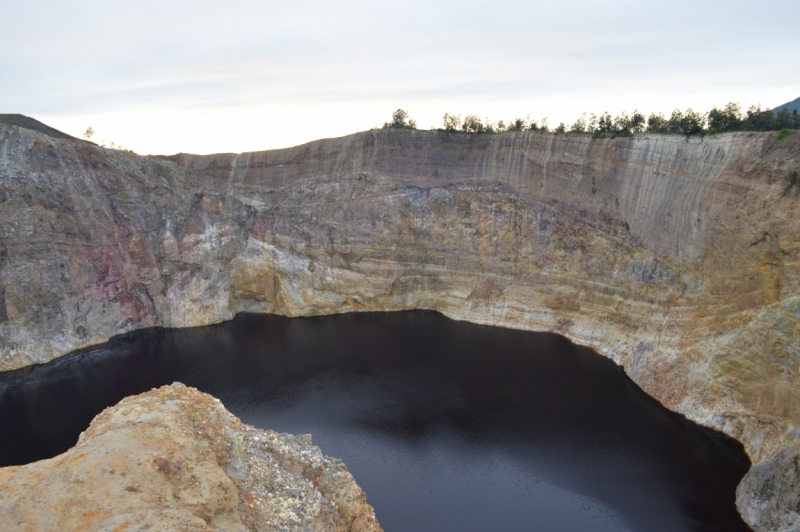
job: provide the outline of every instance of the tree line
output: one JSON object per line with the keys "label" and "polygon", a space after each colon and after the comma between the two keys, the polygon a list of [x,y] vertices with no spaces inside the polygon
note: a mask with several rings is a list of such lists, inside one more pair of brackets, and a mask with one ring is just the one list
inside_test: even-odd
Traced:
{"label": "tree line", "polygon": [[[624,112],[615,117],[606,111],[600,115],[583,113],[570,127],[562,123],[551,130],[545,117],[540,123],[529,118],[493,122],[488,119],[482,120],[476,115],[468,115],[462,119],[460,115],[444,114],[442,130],[482,134],[493,134],[516,131],[552,131],[558,133],[568,133],[591,134],[596,137],[615,136],[627,136],[641,132],[698,135],[737,131],[780,131],[781,137],[790,134],[792,130],[800,129],[800,117],[797,110],[790,112],[785,108],[776,114],[771,109],[762,109],[760,105],[755,105],[744,111],[738,103],[731,102],[722,108],[715,107],[705,114],[689,109],[684,112],[677,109],[668,117],[660,113],[651,113],[648,118],[636,110],[631,114]],[[392,121],[384,123],[383,128],[399,128],[416,129],[416,122],[401,108],[393,113]]]}

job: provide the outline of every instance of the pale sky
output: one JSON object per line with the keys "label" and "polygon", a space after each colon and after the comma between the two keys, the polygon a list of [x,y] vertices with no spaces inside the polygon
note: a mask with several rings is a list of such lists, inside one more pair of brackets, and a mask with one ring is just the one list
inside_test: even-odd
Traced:
{"label": "pale sky", "polygon": [[90,125],[96,132],[95,141],[113,142],[141,153],[191,153],[237,152],[279,148],[370,129],[387,121],[396,108],[406,109],[421,128],[440,127],[444,112],[508,120],[529,114],[537,120],[547,116],[551,126],[573,122],[583,112],[658,111],[669,114],[674,108],[703,110],[732,101],[773,107],[800,97],[800,0],[720,1],[536,0],[450,1],[224,1],[2,0],[3,28],[0,32],[0,113],[23,113],[77,137]]}

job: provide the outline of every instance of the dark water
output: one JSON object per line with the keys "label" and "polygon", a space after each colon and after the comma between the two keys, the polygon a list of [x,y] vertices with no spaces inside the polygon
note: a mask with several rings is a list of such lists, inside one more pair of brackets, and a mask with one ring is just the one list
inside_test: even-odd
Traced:
{"label": "dark water", "polygon": [[71,447],[96,413],[125,396],[178,380],[214,395],[246,423],[292,433],[310,433],[326,454],[342,458],[364,490],[386,532],[401,531],[732,531],[747,530],[735,511],[733,491],[750,464],[738,446],[667,411],[637,388],[614,363],[560,337],[454,322],[434,312],[417,311],[381,314],[355,314],[299,319],[244,314],[223,325],[181,330],[146,330],[116,338],[107,344],[63,358],[57,362],[0,376],[0,464],[24,463],[57,454]]}

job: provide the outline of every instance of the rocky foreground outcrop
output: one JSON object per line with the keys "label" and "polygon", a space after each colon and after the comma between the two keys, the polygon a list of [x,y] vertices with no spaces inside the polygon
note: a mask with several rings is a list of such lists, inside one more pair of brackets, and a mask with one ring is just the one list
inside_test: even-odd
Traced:
{"label": "rocky foreground outcrop", "polygon": [[0,528],[5,531],[138,531],[151,530],[192,532],[283,531],[378,532],[382,531],[365,496],[341,461],[323,456],[319,448],[311,444],[310,436],[294,436],[259,430],[241,423],[215,398],[178,383],[128,398],[98,415],[73,448],[59,456],[27,465],[0,469]]}
{"label": "rocky foreground outcrop", "polygon": [[800,530],[800,445],[783,449],[773,461],[754,466],[744,478],[737,488],[737,506],[740,513],[749,524],[757,530],[785,532],[795,532]]}
{"label": "rocky foreground outcrop", "polygon": [[[453,318],[536,331],[555,331],[616,361],[645,391],[669,408],[740,440],[759,471],[782,483],[780,452],[800,443],[800,194],[787,178],[800,168],[800,133],[778,139],[775,133],[739,133],[700,137],[642,134],[616,139],[535,132],[481,135],[432,131],[379,130],[268,152],[195,156],[146,157],[0,125],[0,369],[12,369],[47,360],[128,330],[150,326],[182,327],[225,321],[241,311],[271,312],[294,316],[365,310],[435,309]],[[769,501],[800,501],[800,492]],[[763,511],[793,512],[788,506]]]}

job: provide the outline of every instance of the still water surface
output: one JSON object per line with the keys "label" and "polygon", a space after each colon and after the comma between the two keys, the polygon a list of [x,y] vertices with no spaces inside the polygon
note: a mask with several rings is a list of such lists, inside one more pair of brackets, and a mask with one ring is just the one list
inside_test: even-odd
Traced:
{"label": "still water surface", "polygon": [[300,319],[244,314],[222,325],[178,330],[149,329],[118,337],[103,345],[64,357],[56,362],[0,376],[0,465],[24,463],[58,454],[73,445],[94,416],[123,397],[178,380],[212,394],[243,421],[259,427],[298,434],[309,433],[326,454],[343,459],[365,492],[386,532],[421,531],[726,531],[748,530],[736,513],[733,492],[750,463],[737,445],[670,412],[645,395],[614,363],[561,337],[455,322],[433,312],[414,312],[350,314]]}

